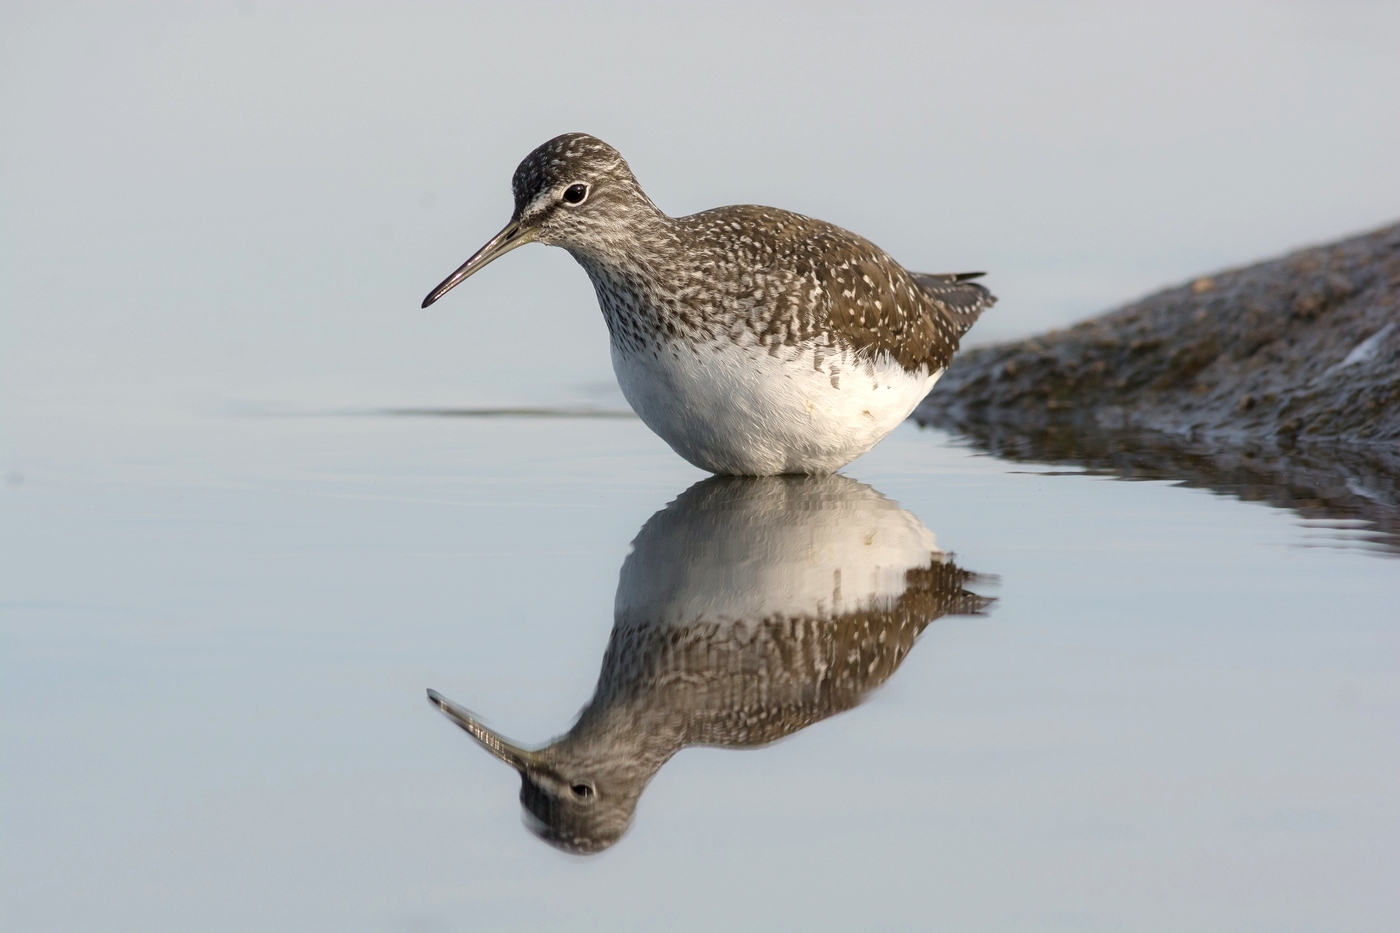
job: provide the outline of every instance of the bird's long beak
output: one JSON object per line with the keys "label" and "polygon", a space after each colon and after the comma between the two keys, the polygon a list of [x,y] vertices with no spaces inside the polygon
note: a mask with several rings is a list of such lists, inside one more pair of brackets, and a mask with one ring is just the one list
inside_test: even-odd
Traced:
{"label": "bird's long beak", "polygon": [[428,688],[427,693],[430,702],[493,755],[523,773],[529,768],[538,768],[542,763],[539,753],[517,746],[484,725],[467,710],[449,700],[434,690]]}
{"label": "bird's long beak", "polygon": [[465,279],[495,259],[516,248],[532,241],[534,237],[534,230],[513,219],[509,224],[490,240],[446,279],[430,292],[424,300],[421,307],[425,309]]}

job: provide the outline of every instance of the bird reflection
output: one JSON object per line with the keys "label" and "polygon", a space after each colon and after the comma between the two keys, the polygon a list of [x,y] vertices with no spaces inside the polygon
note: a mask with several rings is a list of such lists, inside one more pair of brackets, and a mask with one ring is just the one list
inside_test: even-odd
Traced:
{"label": "bird reflection", "polygon": [[430,689],[428,698],[491,753],[522,775],[521,801],[533,832],[560,849],[581,854],[598,852],[616,842],[629,826],[642,790],[667,760],[688,745],[756,748],[854,706],[893,674],[926,626],[941,615],[980,613],[991,601],[964,588],[974,575],[955,566],[920,520],[868,486],[839,475],[748,478],[714,476],[691,487],[644,525],[622,567],[615,602],[615,622],[593,697],[569,732],[539,749],[522,748],[483,725],[473,714]]}

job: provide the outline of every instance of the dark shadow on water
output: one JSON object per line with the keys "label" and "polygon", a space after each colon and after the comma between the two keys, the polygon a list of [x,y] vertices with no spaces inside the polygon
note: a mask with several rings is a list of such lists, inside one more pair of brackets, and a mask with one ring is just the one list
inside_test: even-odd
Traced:
{"label": "dark shadow on water", "polygon": [[470,712],[430,689],[429,698],[445,715],[521,776],[520,798],[531,830],[551,845],[578,854],[596,853],[614,844],[630,826],[639,798],[652,777],[682,748],[699,745],[744,749],[765,746],[856,705],[893,675],[930,622],[945,615],[982,613],[993,600],[966,588],[979,578],[957,566],[920,520],[865,484],[838,475],[821,477],[709,478],[691,487],[642,526],[620,571],[614,610],[615,622],[593,696],[569,732],[536,749],[517,745],[485,726]]}
{"label": "dark shadow on water", "polygon": [[946,427],[970,441],[974,447],[1007,460],[1082,467],[1082,472],[1131,480],[1174,481],[1183,487],[1207,489],[1245,501],[1264,503],[1298,513],[1309,529],[1321,532],[1313,540],[1317,545],[1355,548],[1386,556],[1400,556],[1400,452],[1377,448],[1313,445],[1286,447],[1271,444],[1210,442],[1154,432],[1115,431],[1075,422],[1039,423],[964,420]]}

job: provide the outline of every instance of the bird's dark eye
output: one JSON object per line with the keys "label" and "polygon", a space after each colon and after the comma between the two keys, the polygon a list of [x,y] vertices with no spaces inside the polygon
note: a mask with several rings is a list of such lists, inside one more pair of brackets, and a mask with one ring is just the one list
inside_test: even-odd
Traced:
{"label": "bird's dark eye", "polygon": [[574,795],[580,798],[588,798],[594,793],[593,789],[590,785],[582,783],[572,784],[571,789]]}
{"label": "bird's dark eye", "polygon": [[587,197],[589,190],[588,185],[581,183],[576,183],[567,188],[563,195],[563,199],[566,203],[576,205],[582,203]]}

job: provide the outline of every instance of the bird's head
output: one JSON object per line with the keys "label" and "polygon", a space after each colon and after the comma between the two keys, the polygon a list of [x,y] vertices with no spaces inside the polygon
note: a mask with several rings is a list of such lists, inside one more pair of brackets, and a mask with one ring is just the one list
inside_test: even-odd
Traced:
{"label": "bird's head", "polygon": [[542,840],[562,850],[576,854],[591,854],[607,849],[629,829],[641,793],[650,775],[630,766],[626,758],[608,755],[594,743],[573,741],[568,735],[539,750],[523,749],[482,724],[473,714],[434,691],[428,690],[429,701],[494,756],[512,766],[521,775],[520,799],[529,829]]}
{"label": "bird's head", "polygon": [[621,154],[604,142],[588,134],[572,133],[555,137],[534,150],[517,167],[512,182],[515,207],[510,223],[424,298],[424,309],[492,260],[530,241],[565,247],[578,253],[603,253],[625,247],[625,242],[635,234],[637,224],[661,215],[643,192]]}

